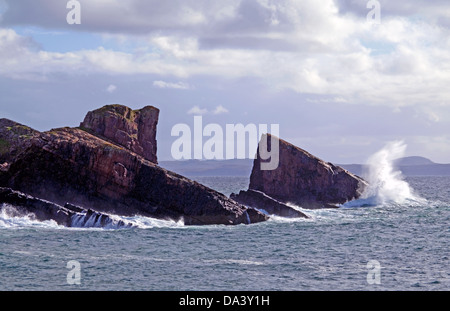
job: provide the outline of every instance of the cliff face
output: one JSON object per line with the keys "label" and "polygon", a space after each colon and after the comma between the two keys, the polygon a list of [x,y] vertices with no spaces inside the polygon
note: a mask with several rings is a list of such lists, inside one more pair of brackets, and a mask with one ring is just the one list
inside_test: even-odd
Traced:
{"label": "cliff face", "polygon": [[[279,201],[286,203],[290,203],[307,208],[318,208],[335,207],[334,204],[341,204],[353,199],[359,198],[367,184],[363,179],[331,163],[326,162],[295,146],[281,139],[274,137],[279,145],[279,166],[274,170],[260,170],[262,160],[259,155],[255,158],[250,180],[249,190],[254,190],[259,191]],[[272,139],[267,139],[269,148],[271,143]],[[263,135],[262,139],[266,139],[266,135]],[[244,203],[243,201],[236,198],[239,202]],[[272,138],[269,133],[267,138]]]}
{"label": "cliff face", "polygon": [[26,149],[31,145],[31,139],[39,134],[39,132],[26,126],[16,122],[6,119],[0,119],[0,170],[6,170],[15,157]]}
{"label": "cliff face", "polygon": [[[62,205],[68,202],[92,210],[122,215],[141,215],[178,220],[183,217],[185,224],[191,225],[212,224],[244,224],[267,220],[266,215],[241,205],[222,194],[184,177],[164,169],[140,154],[139,145],[143,150],[148,137],[156,137],[147,133],[152,125],[141,125],[140,121],[151,119],[157,111],[153,108],[145,108],[134,112],[127,107],[115,106],[107,106],[94,112],[88,113],[81,128],[63,128],[41,133],[32,138],[27,149],[15,158],[6,172],[0,175],[0,185],[8,187]],[[100,111],[104,115],[103,119],[99,117]],[[116,111],[122,111],[117,116]],[[151,158],[151,154],[146,155]]]}
{"label": "cliff face", "polygon": [[80,123],[80,128],[101,137],[121,146],[137,154],[154,163],[157,163],[157,147],[156,136],[159,113],[159,109],[152,106],[147,106],[138,110],[133,110],[128,107],[120,105],[109,105],[104,107],[87,113],[84,121]]}

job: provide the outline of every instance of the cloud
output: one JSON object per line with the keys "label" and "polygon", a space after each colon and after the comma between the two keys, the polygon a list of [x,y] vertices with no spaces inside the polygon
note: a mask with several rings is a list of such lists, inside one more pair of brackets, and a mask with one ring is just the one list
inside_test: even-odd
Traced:
{"label": "cloud", "polygon": [[335,97],[331,98],[327,97],[322,97],[318,98],[307,98],[306,101],[310,103],[348,103],[348,100],[342,97]]}
{"label": "cloud", "polygon": [[[358,1],[345,1],[282,0],[274,2],[269,0],[247,1],[176,0],[175,4],[158,1],[98,1],[82,1],[83,23],[71,31],[92,31],[117,39],[117,47],[103,48],[100,41],[98,48],[59,53],[42,50],[31,36],[22,36],[10,28],[0,29],[0,75],[22,79],[47,78],[55,73],[74,74],[103,74],[126,75],[148,74],[185,80],[197,77],[210,77],[224,79],[254,79],[276,91],[290,90],[302,94],[311,94],[344,99],[350,104],[404,106],[420,104],[435,105],[448,104],[450,79],[449,30],[440,21],[447,15],[448,2],[438,0],[428,7],[423,0],[415,0],[408,4],[381,1],[382,23],[375,28],[366,22],[367,8]],[[56,0],[38,1],[7,1],[8,9],[4,14],[4,25],[10,26],[24,23],[50,28],[64,28],[65,7]],[[154,79],[153,86],[157,88],[190,89],[188,82],[169,82]],[[136,45],[136,50],[126,47]],[[418,14],[423,18],[411,18]]]}
{"label": "cloud", "polygon": [[222,113],[227,113],[229,112],[226,108],[221,105],[219,105],[219,107],[218,105],[212,113],[215,115],[224,114]]}
{"label": "cloud", "polygon": [[221,114],[228,113],[228,109],[221,105],[217,106],[214,110],[210,111],[208,109],[204,108],[201,108],[197,105],[193,107],[186,113],[191,114],[201,115],[210,114],[217,115]]}
{"label": "cloud", "polygon": [[[220,0],[173,0],[169,1],[151,0],[144,1],[138,0],[119,1],[115,0],[78,0],[81,4],[82,23],[76,26],[83,31],[135,34],[141,34],[153,31],[159,31],[164,28],[174,31],[180,32],[207,25],[213,20],[218,21],[223,21],[229,16],[233,6],[239,4],[240,0],[228,0],[225,5]],[[8,26],[23,24],[32,24],[43,27],[74,29],[66,21],[65,17],[69,11],[66,7],[67,1],[55,0],[41,0],[37,1],[27,0],[17,1],[5,0],[8,7],[3,23]]]}
{"label": "cloud", "polygon": [[217,115],[224,114],[230,112],[225,107],[221,105],[217,106],[214,110],[210,111],[209,112],[207,108],[201,108],[197,105],[193,107],[186,113],[190,114],[201,115],[210,114]]}
{"label": "cloud", "polygon": [[106,90],[108,93],[112,93],[116,91],[117,90],[117,86],[116,86],[112,84],[108,86]]}
{"label": "cloud", "polygon": [[[378,0],[380,4],[381,15],[389,18],[402,16],[405,17],[413,17],[416,19],[423,19],[437,23],[449,27],[448,19],[450,18],[450,13],[448,9],[448,0],[436,0],[432,1],[422,0],[395,1],[383,0]],[[335,0],[337,6],[341,14],[352,14],[356,16],[361,16],[365,17],[368,12],[366,5],[368,1],[352,0]]]}
{"label": "cloud", "polygon": [[203,115],[207,113],[209,111],[205,108],[200,108],[199,106],[195,106],[193,107],[186,113],[190,114],[199,115]]}
{"label": "cloud", "polygon": [[181,82],[174,83],[170,82],[167,82],[159,80],[153,82],[153,86],[158,88],[162,88],[179,89],[186,90],[190,88],[189,84]]}
{"label": "cloud", "polygon": [[[408,149],[411,150],[411,154],[431,154],[430,158],[435,162],[440,163],[450,164],[450,161],[448,156],[450,153],[450,136],[446,135],[436,135],[432,136],[418,136],[411,138],[411,142],[408,143]],[[439,150],[439,152],[435,151]]]}
{"label": "cloud", "polygon": [[[67,97],[67,120],[81,113],[77,102],[83,102],[87,110],[92,110],[94,103],[110,102],[107,85],[120,86],[120,102],[131,105],[155,101],[163,107],[173,107],[173,117],[186,118],[186,113],[212,116],[216,114],[225,122],[236,122],[237,116],[255,123],[279,122],[288,137],[301,139],[301,133],[307,132],[311,140],[305,147],[317,148],[325,154],[332,140],[345,147],[339,139],[343,137],[351,141],[357,133],[361,142],[382,140],[382,135],[444,137],[426,151],[448,158],[448,150],[443,147],[448,142],[450,101],[450,3],[446,0],[381,1],[381,25],[373,25],[366,22],[367,1],[357,0],[173,0],[169,1],[151,0],[81,0],[82,24],[74,26],[66,23],[66,0],[0,0],[0,74],[1,102],[13,103],[1,110],[13,109],[43,113],[48,124],[53,115],[48,106],[52,102],[55,108],[61,97]],[[350,146],[352,149],[340,148],[342,154],[365,153],[366,149]],[[415,144],[417,150],[428,141],[424,138]],[[90,88],[104,92],[79,92]],[[110,89],[115,96],[119,91]]]}

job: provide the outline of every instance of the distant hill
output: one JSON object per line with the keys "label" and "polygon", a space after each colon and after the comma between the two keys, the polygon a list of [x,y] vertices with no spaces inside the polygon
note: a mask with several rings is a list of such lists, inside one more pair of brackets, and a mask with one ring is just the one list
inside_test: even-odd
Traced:
{"label": "distant hill", "polygon": [[237,176],[248,177],[250,176],[253,164],[253,159],[233,159],[231,160],[193,160],[171,161],[160,161],[159,164],[162,167],[188,177],[201,176]]}
{"label": "distant hill", "polygon": [[430,165],[437,164],[435,163],[429,159],[423,157],[417,156],[411,156],[409,157],[404,157],[396,160],[395,163],[398,166],[413,166],[426,165]]}
{"label": "distant hill", "polygon": [[[450,176],[450,164],[439,164],[434,162],[429,159],[423,157],[417,156],[411,156],[398,159],[394,162],[396,167],[401,171],[404,176]],[[357,164],[340,164],[340,166],[349,171],[360,176],[364,173],[365,165]]]}
{"label": "distant hill", "polygon": [[[253,166],[253,159],[234,159],[230,160],[194,160],[172,161],[160,161],[159,165],[162,167],[188,177],[205,176],[232,176],[249,177]],[[416,156],[401,158],[395,161],[397,168],[406,176],[450,176],[450,164],[437,164],[427,158]],[[359,164],[336,164],[357,175],[362,176],[365,165]]]}

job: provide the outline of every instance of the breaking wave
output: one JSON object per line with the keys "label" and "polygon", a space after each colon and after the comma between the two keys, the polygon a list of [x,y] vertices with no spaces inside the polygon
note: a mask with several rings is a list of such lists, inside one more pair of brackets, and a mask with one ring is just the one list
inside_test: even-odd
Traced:
{"label": "breaking wave", "polygon": [[119,217],[122,219],[127,222],[131,223],[133,226],[141,229],[162,228],[176,228],[185,227],[183,219],[176,222],[177,221],[171,220],[165,220],[142,216],[134,216],[130,217]]}
{"label": "breaking wave", "polygon": [[93,228],[116,229],[129,228],[133,227],[132,223],[128,223],[123,221],[120,217],[112,215],[106,215],[100,214],[93,212],[82,212],[72,216],[72,220],[71,227],[80,228]]}
{"label": "breaking wave", "polygon": [[40,221],[35,218],[34,214],[20,215],[15,212],[15,208],[8,204],[3,204],[0,208],[0,228],[64,228],[58,225],[55,221],[51,220],[45,221]]}
{"label": "breaking wave", "polygon": [[14,206],[8,204],[4,204],[0,206],[0,228],[46,228],[50,229],[87,230],[112,230],[134,228],[144,229],[159,228],[167,228],[184,227],[184,222],[181,220],[177,222],[169,220],[164,220],[141,216],[124,217],[115,215],[104,215],[95,213],[84,212],[78,213],[72,217],[72,222],[70,227],[59,225],[56,221],[52,220],[41,221],[36,219],[35,215],[31,213],[24,215],[19,213]]}
{"label": "breaking wave", "polygon": [[343,207],[359,207],[374,206],[390,204],[399,205],[424,202],[424,199],[417,195],[410,186],[403,178],[401,171],[395,167],[395,160],[403,157],[407,146],[403,141],[393,141],[371,156],[367,159],[366,168],[363,177],[369,184],[360,199],[354,200],[344,204]]}

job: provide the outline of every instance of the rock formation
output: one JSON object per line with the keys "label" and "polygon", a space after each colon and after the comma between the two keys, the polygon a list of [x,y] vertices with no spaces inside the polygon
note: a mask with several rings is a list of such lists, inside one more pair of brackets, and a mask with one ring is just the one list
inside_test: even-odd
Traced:
{"label": "rock formation", "polygon": [[138,110],[133,110],[128,107],[121,105],[108,105],[98,109],[87,113],[84,120],[80,125],[80,128],[108,140],[129,150],[137,154],[154,163],[157,163],[157,150],[156,133],[159,114],[159,109],[152,106],[147,106]]}
{"label": "rock formation", "polygon": [[[33,136],[28,147],[15,157],[8,167],[7,171],[0,174],[0,186],[5,186],[63,206],[67,202],[97,211],[122,215],[140,215],[177,220],[182,218],[187,225],[224,224],[228,225],[254,223],[267,220],[267,216],[255,210],[242,205],[220,193],[156,165],[156,150],[155,135],[147,131],[158,121],[153,119],[158,110],[150,106],[134,112],[125,106],[113,105],[88,113],[80,128],[65,128],[55,129]],[[139,124],[145,120],[150,120],[150,125]]]}
{"label": "rock formation", "polygon": [[308,216],[301,212],[283,203],[272,198],[260,191],[252,190],[250,189],[246,191],[240,191],[239,194],[231,194],[230,198],[250,207],[263,211],[270,215],[275,215],[290,218],[309,218]]}
{"label": "rock formation", "polygon": [[[367,184],[363,179],[331,163],[322,160],[312,155],[304,150],[276,137],[273,137],[279,145],[279,164],[277,168],[273,170],[260,170],[262,160],[259,153],[254,161],[252,172],[250,178],[249,193],[244,192],[237,195],[231,196],[240,203],[256,207],[257,203],[254,198],[254,191],[262,193],[275,200],[284,203],[289,203],[309,209],[338,207],[335,204],[341,204],[359,197],[362,193]],[[267,139],[268,148],[271,149],[272,135],[263,135],[261,139]],[[254,200],[248,204],[250,194]],[[260,206],[266,203],[260,202]]]}
{"label": "rock formation", "polygon": [[[79,226],[87,223],[106,224],[108,218],[104,214],[114,214],[128,216],[139,215],[176,220],[183,219],[186,225],[221,224],[231,225],[254,223],[267,220],[268,216],[258,210],[285,217],[308,217],[288,203],[307,208],[326,208],[358,198],[367,184],[364,180],[335,165],[324,161],[285,141],[269,135],[263,135],[262,139],[267,139],[268,149],[275,142],[279,144],[279,166],[272,170],[261,170],[262,160],[258,152],[251,172],[249,189],[228,197],[196,182],[158,166],[156,152],[156,132],[159,110],[151,105],[136,111],[122,105],[109,105],[88,113],[79,128],[60,128],[41,133],[18,123],[0,118],[0,187],[10,187],[0,190],[0,203],[15,204],[43,219],[53,219],[59,223],[71,226],[74,220]],[[34,196],[15,193],[12,189]]]}
{"label": "rock formation", "polygon": [[40,133],[39,132],[19,123],[6,119],[0,119],[0,170],[6,171],[12,160],[19,154],[31,145],[31,139]]}
{"label": "rock formation", "polygon": [[25,216],[29,215],[34,218],[40,221],[45,221],[52,220],[60,225],[68,227],[84,227],[126,228],[134,226],[130,223],[126,223],[121,220],[113,220],[110,216],[69,204],[66,204],[64,207],[48,201],[42,200],[20,192],[7,188],[0,187],[0,202],[2,202],[0,209],[11,216]]}

